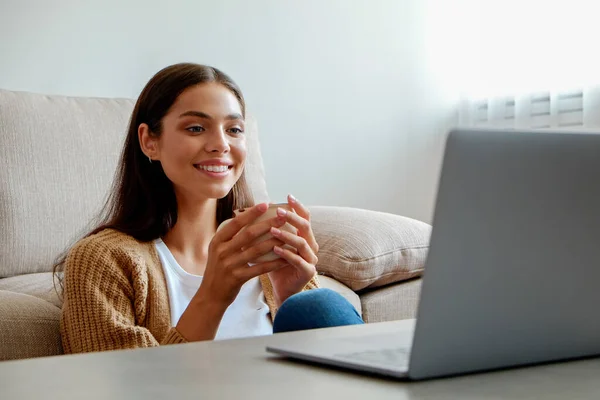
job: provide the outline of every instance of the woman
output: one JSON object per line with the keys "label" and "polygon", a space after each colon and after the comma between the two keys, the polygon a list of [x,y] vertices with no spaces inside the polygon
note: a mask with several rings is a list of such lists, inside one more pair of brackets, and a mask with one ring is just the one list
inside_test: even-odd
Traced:
{"label": "woman", "polygon": [[[311,228],[308,210],[290,195],[287,201],[295,213],[279,209],[277,217],[248,226],[267,210],[267,204],[254,205],[244,177],[246,142],[244,134],[245,103],[239,88],[228,76],[215,68],[187,63],[170,66],[157,73],[144,88],[134,108],[113,190],[106,205],[102,224],[76,244],[58,267],[64,266],[63,299],[61,329],[64,351],[68,353],[144,347],[184,342],[260,335],[283,331],[362,323],[354,308],[343,297],[332,291],[318,288],[315,269],[318,247]],[[276,260],[257,264],[252,261],[272,250],[281,257]],[[248,208],[217,232],[219,223],[234,216],[234,209]],[[287,222],[298,229],[297,236],[278,229]],[[274,238],[253,244],[255,238],[270,232]]]}

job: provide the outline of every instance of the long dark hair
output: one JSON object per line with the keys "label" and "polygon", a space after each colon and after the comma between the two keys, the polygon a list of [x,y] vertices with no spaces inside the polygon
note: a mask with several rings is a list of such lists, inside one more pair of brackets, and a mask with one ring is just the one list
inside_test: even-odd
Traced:
{"label": "long dark hair", "polygon": [[[177,220],[177,203],[172,183],[165,174],[159,161],[150,163],[141,149],[138,136],[139,124],[146,123],[152,136],[159,137],[162,132],[162,120],[181,93],[188,88],[204,83],[215,82],[224,86],[232,92],[239,101],[243,117],[245,117],[245,102],[240,89],[232,79],[220,70],[212,67],[190,63],[180,63],[164,68],[151,78],[139,96],[132,113],[124,146],[111,191],[97,220],[96,227],[84,236],[89,236],[108,228],[114,229],[129,235],[140,241],[147,242],[163,236],[174,226]],[[232,189],[225,197],[217,200],[216,221],[220,223],[233,216],[233,210],[252,206],[254,202],[245,178],[245,171],[241,176]],[[67,253],[65,252],[54,265],[55,276],[63,269]]]}

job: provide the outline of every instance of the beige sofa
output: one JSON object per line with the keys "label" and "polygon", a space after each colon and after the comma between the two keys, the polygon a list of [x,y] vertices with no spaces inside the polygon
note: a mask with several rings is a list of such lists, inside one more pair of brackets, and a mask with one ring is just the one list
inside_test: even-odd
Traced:
{"label": "beige sofa", "polygon": [[[56,355],[62,352],[59,332],[60,300],[53,288],[51,266],[56,257],[90,228],[90,221],[103,203],[111,183],[134,101],[127,99],[80,98],[44,95],[0,90],[0,360]],[[311,206],[314,230],[321,248],[318,268],[323,286],[337,290],[349,299],[361,313],[367,322],[373,322],[414,317],[420,286],[420,279],[428,247],[430,226],[424,223],[395,215],[357,209]],[[249,151],[247,170],[249,182],[258,201],[269,201],[259,144],[256,122],[249,115],[247,131]]]}

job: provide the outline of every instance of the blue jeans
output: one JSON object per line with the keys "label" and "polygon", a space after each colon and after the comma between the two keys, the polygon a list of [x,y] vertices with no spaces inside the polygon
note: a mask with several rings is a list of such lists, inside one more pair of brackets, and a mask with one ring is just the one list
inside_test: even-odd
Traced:
{"label": "blue jeans", "polygon": [[296,294],[288,298],[280,307],[274,319],[273,328],[274,333],[341,326],[347,325],[364,324],[362,319],[351,303],[338,293],[329,289],[322,288],[304,291]]}

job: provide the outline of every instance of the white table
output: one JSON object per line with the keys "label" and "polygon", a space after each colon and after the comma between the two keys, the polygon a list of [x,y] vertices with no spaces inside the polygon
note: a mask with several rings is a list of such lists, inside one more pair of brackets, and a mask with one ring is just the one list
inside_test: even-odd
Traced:
{"label": "white table", "polygon": [[[264,352],[265,345],[292,339],[305,340],[320,337],[348,337],[361,335],[360,327],[351,326],[330,329],[290,333],[231,341],[204,342],[148,349],[53,357],[5,362],[0,362],[0,399],[58,399],[62,400],[79,399],[278,399],[284,400],[325,398],[333,400],[358,398],[367,400],[376,399],[525,399],[600,399],[600,359],[594,359],[510,370],[414,383],[405,382],[289,361]],[[413,321],[397,321],[370,325],[382,333],[401,328],[408,329]]]}

